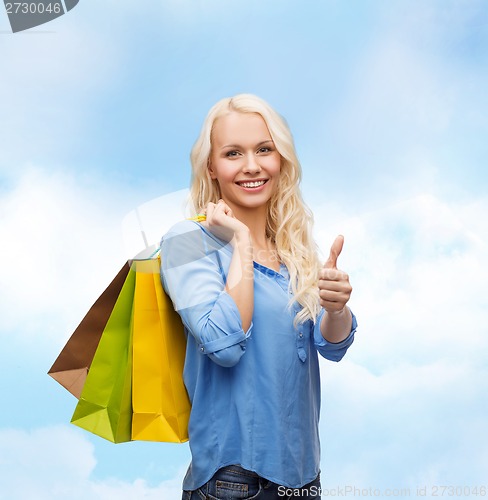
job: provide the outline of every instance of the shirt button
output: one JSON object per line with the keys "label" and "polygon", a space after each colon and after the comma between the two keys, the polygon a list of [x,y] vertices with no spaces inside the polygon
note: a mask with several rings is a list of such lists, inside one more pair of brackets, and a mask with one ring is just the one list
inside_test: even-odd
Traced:
{"label": "shirt button", "polygon": [[301,332],[299,332],[299,337],[302,338],[303,338],[303,333]]}
{"label": "shirt button", "polygon": [[201,348],[200,346],[200,351],[203,353],[205,350],[203,346]]}

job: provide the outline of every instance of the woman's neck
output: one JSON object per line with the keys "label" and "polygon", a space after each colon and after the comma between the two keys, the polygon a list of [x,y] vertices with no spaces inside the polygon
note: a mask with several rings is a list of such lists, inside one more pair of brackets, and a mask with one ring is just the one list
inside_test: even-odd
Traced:
{"label": "woman's neck", "polygon": [[249,228],[252,243],[253,255],[253,260],[258,263],[279,272],[279,259],[277,254],[275,244],[266,236],[266,224],[267,206],[259,207],[252,209],[231,206],[234,216]]}
{"label": "woman's neck", "polygon": [[240,207],[231,206],[234,216],[247,226],[249,229],[253,244],[253,247],[259,249],[264,249],[268,247],[268,240],[266,234],[266,220],[267,206],[257,207],[254,209],[243,209]]}

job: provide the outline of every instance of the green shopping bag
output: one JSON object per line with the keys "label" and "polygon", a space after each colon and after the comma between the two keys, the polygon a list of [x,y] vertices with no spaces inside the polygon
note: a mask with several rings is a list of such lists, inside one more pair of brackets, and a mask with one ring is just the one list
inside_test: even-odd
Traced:
{"label": "green shopping bag", "polygon": [[112,312],[102,334],[71,422],[80,427],[115,443],[130,441],[131,437],[132,407],[131,396],[132,352],[132,333],[133,301],[135,285],[135,271],[130,269]]}

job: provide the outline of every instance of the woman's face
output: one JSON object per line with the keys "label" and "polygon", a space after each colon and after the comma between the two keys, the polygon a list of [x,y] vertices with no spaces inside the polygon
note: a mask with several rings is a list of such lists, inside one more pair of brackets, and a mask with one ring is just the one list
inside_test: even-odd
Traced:
{"label": "woman's face", "polygon": [[211,139],[212,149],[210,158],[209,171],[211,178],[218,181],[222,198],[231,208],[255,208],[265,205],[269,200],[276,189],[279,179],[281,163],[281,157],[276,149],[264,120],[259,114],[232,112],[217,119],[214,123]]}

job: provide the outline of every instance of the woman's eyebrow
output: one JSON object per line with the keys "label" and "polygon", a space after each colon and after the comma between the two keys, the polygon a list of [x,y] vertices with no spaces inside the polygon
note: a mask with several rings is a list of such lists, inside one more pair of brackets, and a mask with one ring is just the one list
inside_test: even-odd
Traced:
{"label": "woman's eyebrow", "polygon": [[[274,144],[272,140],[270,139],[268,139],[257,144],[256,147],[260,147],[266,144]],[[238,148],[242,147],[238,144],[229,144],[221,147],[221,149],[230,148]]]}

